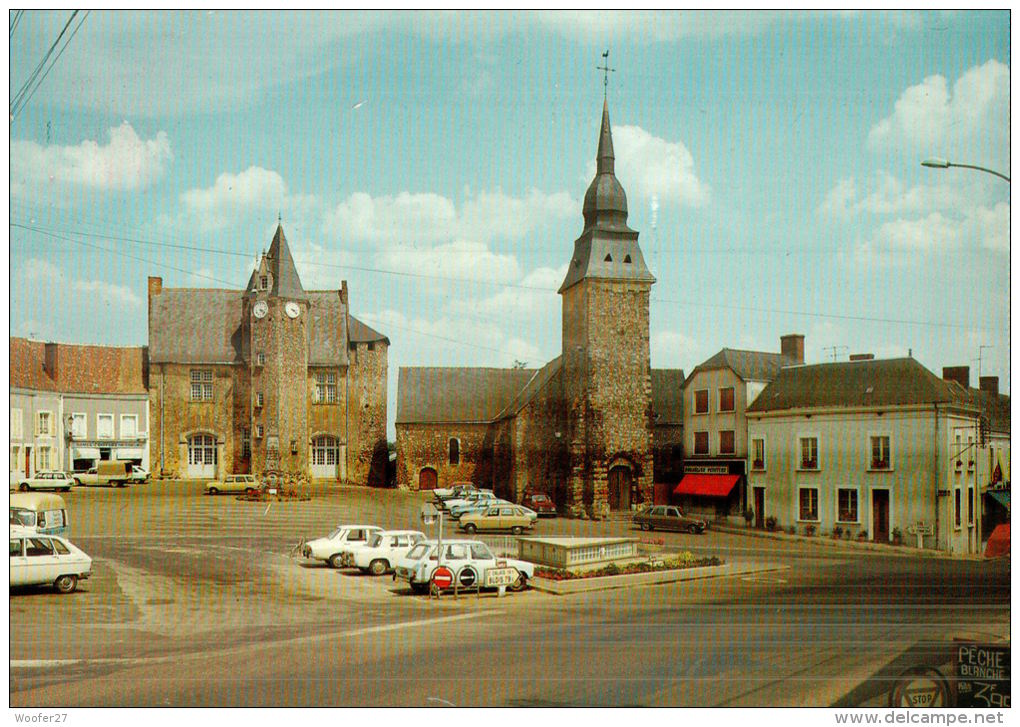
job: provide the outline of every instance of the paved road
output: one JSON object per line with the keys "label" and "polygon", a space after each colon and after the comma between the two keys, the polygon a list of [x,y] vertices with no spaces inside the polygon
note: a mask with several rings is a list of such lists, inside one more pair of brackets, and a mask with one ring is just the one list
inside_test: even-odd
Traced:
{"label": "paved road", "polygon": [[[86,489],[70,493],[72,538],[96,558],[95,574],[77,594],[61,597],[40,588],[11,592],[11,706],[483,706],[550,705],[763,706],[831,704],[861,685],[884,664],[925,642],[967,633],[997,633],[1009,628],[1009,563],[893,556],[712,532],[704,536],[656,533],[667,545],[717,553],[726,559],[758,559],[786,569],[757,575],[559,597],[534,591],[499,599],[493,594],[437,601],[415,596],[391,580],[340,572],[287,555],[300,538],[322,535],[342,520],[413,527],[424,496],[390,491],[316,491],[311,502],[260,504],[200,496],[199,485],[154,483],[126,490]],[[583,523],[555,519],[539,523],[540,534],[633,534],[626,523]]]}

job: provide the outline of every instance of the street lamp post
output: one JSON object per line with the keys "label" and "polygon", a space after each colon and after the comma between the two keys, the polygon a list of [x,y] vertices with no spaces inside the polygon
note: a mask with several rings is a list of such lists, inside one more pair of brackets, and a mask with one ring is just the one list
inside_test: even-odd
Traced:
{"label": "street lamp post", "polygon": [[943,169],[953,167],[972,169],[988,173],[999,177],[1010,184],[1010,178],[996,171],[984,167],[973,165],[958,163],[952,163],[946,160],[938,158],[931,158],[921,162],[922,166],[933,168],[939,168]]}

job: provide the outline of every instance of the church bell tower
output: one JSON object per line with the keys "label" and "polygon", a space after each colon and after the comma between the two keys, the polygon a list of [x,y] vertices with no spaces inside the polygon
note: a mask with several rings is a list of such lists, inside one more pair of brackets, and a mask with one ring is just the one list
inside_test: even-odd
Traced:
{"label": "church bell tower", "polygon": [[562,297],[562,351],[564,391],[568,413],[569,463],[566,507],[571,516],[605,518],[610,511],[628,511],[635,502],[651,500],[653,487],[651,382],[649,340],[649,296],[655,279],[648,269],[638,243],[638,233],[627,226],[627,197],[615,173],[615,162],[607,99],[604,103],[598,147],[596,175],[585,194],[583,209],[584,225],[559,292]]}

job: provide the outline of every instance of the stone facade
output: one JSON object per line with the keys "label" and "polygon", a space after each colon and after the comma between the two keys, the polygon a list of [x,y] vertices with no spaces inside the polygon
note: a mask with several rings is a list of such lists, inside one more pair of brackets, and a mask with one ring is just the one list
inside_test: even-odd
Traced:
{"label": "stone facade", "polygon": [[[612,510],[626,511],[654,497],[653,430],[664,412],[662,436],[672,454],[680,436],[679,402],[658,413],[654,404],[682,397],[676,376],[652,376],[649,346],[649,296],[655,280],[646,266],[638,242],[638,233],[627,226],[627,196],[616,177],[608,108],[604,104],[595,175],[583,202],[584,229],[575,244],[567,275],[559,290],[562,297],[562,356],[535,372],[460,369],[455,371],[401,369],[398,393],[397,434],[398,485],[417,489],[421,481],[432,483],[431,471],[422,479],[423,468],[436,469],[438,487],[457,479],[469,479],[517,502],[529,487],[546,491],[554,498],[562,515],[603,518]],[[462,437],[461,460],[472,463],[451,473],[444,458],[451,436]],[[476,386],[465,396],[464,383],[469,381]]]}
{"label": "stone facade", "polygon": [[209,478],[234,473],[276,474],[289,480],[328,479],[383,486],[386,480],[386,388],[388,340],[349,315],[346,281],[335,291],[305,291],[301,286],[281,228],[243,291],[164,289],[160,278],[149,278],[150,391],[152,418],[152,471],[163,476]]}

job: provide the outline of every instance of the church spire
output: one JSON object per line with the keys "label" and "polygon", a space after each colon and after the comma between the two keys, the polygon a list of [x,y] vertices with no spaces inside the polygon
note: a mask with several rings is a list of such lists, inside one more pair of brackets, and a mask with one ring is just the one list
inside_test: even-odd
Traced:
{"label": "church spire", "polygon": [[585,195],[583,210],[586,229],[593,227],[605,230],[630,231],[626,224],[628,214],[626,193],[615,175],[615,161],[607,98],[604,103],[597,155],[597,167],[596,174]]}

